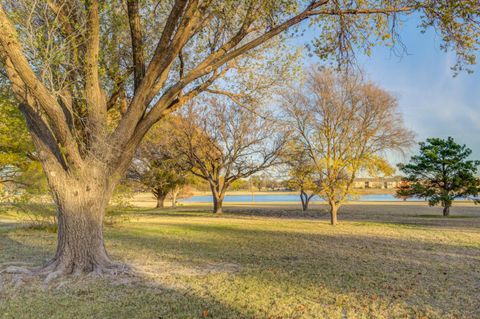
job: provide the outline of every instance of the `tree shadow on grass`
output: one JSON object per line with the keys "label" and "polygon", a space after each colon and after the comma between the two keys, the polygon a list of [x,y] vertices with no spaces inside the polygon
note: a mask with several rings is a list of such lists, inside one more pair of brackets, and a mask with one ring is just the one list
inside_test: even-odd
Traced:
{"label": "tree shadow on grass", "polygon": [[[480,248],[476,245],[451,244],[413,237],[398,238],[390,234],[363,234],[342,232],[341,225],[326,232],[318,233],[311,229],[259,229],[240,223],[226,224],[183,222],[156,223],[150,228],[142,228],[144,224],[106,229],[107,244],[114,258],[142,265],[153,259],[160,266],[149,270],[159,274],[170,272],[177,266],[198,270],[217,265],[238,264],[238,271],[225,271],[220,267],[210,272],[175,273],[166,280],[144,275],[131,282],[106,281],[102,283],[88,283],[49,290],[45,295],[39,287],[15,292],[1,292],[0,313],[15,313],[19,318],[24,314],[35,314],[32,309],[44,312],[46,317],[111,318],[201,318],[203,310],[208,309],[212,318],[248,318],[271,312],[283,314],[282,305],[289,305],[293,300],[309,305],[310,317],[326,317],[325,309],[340,307],[352,314],[368,313],[375,318],[382,311],[390,317],[419,315],[419,310],[432,317],[480,317],[477,284],[480,280]],[[32,260],[38,260],[51,253],[53,245],[45,247],[45,240],[34,241],[22,240],[21,236],[34,236],[45,234],[37,231],[29,231],[13,237],[0,234],[3,246],[8,248],[7,257],[18,251],[22,254],[32,254]],[[261,300],[270,307],[250,306],[255,300]],[[222,298],[217,296],[230,291],[233,295]],[[61,309],[50,306],[61,303]],[[54,238],[53,234],[47,235],[48,239]],[[239,297],[243,302],[235,302]]]}
{"label": "tree shadow on grass", "polygon": [[[351,204],[342,206],[339,212],[338,218],[340,223],[345,222],[367,222],[428,228],[435,227],[444,228],[471,229],[480,228],[480,207],[474,206],[456,206],[452,208],[452,215],[446,218],[442,216],[442,209],[438,207],[430,207],[423,205],[399,205],[383,203],[381,204]],[[329,221],[330,217],[327,206],[315,204],[307,212],[303,212],[299,209],[292,206],[256,207],[252,208],[246,207],[229,207],[225,209],[227,217],[242,217],[246,216],[261,217],[268,217],[294,219],[319,220]]]}
{"label": "tree shadow on grass", "polygon": [[[119,241],[126,246],[133,245],[132,249],[141,248],[166,250],[184,251],[196,255],[218,256],[223,263],[226,258],[233,256],[241,256],[244,246],[247,251],[254,249],[261,258],[273,252],[283,252],[287,247],[277,245],[282,242],[288,242],[291,248],[296,248],[295,243],[304,244],[318,244],[330,251],[337,247],[348,249],[381,248],[387,251],[399,248],[403,250],[421,252],[424,248],[427,255],[422,261],[431,262],[431,252],[455,255],[465,258],[473,257],[480,262],[480,246],[474,242],[463,245],[449,244],[415,239],[402,239],[369,234],[361,235],[353,235],[335,232],[335,228],[328,234],[321,234],[300,230],[289,229],[289,231],[271,230],[246,228],[240,224],[234,225],[216,224],[205,224],[184,222],[174,223],[170,222],[165,224],[159,223],[155,225],[159,228],[165,227],[177,230],[173,232],[159,233],[155,231],[142,230],[141,233],[131,231],[127,228],[117,229],[110,237],[115,241]],[[193,236],[182,236],[182,234],[193,234]]]}
{"label": "tree shadow on grass", "polygon": [[[418,204],[400,205],[384,203],[380,204],[351,204],[343,206],[339,212],[339,222],[366,222],[428,228],[436,227],[450,229],[471,229],[480,228],[480,207],[472,206],[454,206],[450,217],[446,218],[442,216],[442,209],[438,207],[430,207]],[[187,206],[174,209],[163,209],[143,210],[135,214],[144,217],[156,217],[160,216],[173,217],[211,217],[234,218],[249,218],[254,217],[271,218],[315,220],[329,220],[328,207],[323,204],[314,204],[308,211],[303,212],[294,205],[278,205],[253,207],[245,206],[225,206],[223,216],[216,216],[209,211],[207,207],[197,206]]]}
{"label": "tree shadow on grass", "polygon": [[[265,292],[270,292],[270,299],[282,298],[282,292],[295,298],[331,303],[318,297],[315,287],[323,287],[323,294],[334,296],[351,296],[362,304],[377,303],[388,313],[388,307],[397,307],[409,311],[413,309],[429,309],[434,316],[447,317],[462,314],[468,317],[480,316],[479,303],[473,296],[478,292],[474,282],[480,282],[480,273],[474,270],[480,266],[480,248],[476,246],[466,246],[411,239],[402,239],[385,236],[338,234],[333,230],[331,235],[288,231],[248,229],[221,225],[209,225],[190,223],[178,223],[163,226],[175,228],[176,233],[183,228],[185,236],[172,236],[168,233],[148,233],[141,235],[124,230],[111,236],[112,240],[120,242],[131,251],[155,254],[161,259],[194,267],[213,264],[236,263],[242,271],[232,275],[240,278],[249,277]],[[382,296],[377,301],[372,301],[373,296]]]}
{"label": "tree shadow on grass", "polygon": [[476,230],[480,229],[480,207],[472,206],[459,206],[452,208],[452,215],[449,217],[442,217],[442,208],[417,205],[393,205],[384,204],[380,205],[348,205],[342,208],[339,214],[339,221],[366,222],[407,226],[429,228],[457,229],[462,230]]}
{"label": "tree shadow on grass", "polygon": [[[50,256],[51,258],[53,252],[47,248],[35,245],[29,245],[21,240],[35,235],[32,234],[39,234],[39,236],[50,236],[49,233],[33,230],[29,231],[25,226],[20,223],[0,223],[0,265],[7,265],[19,263],[24,264],[39,265],[45,262]],[[15,235],[16,239],[12,239],[12,235]]]}
{"label": "tree shadow on grass", "polygon": [[[45,286],[41,278],[36,277],[32,278],[0,272],[0,318],[7,318],[142,318],[251,318],[248,309],[239,309],[221,302],[206,293],[205,296],[200,296],[184,287],[163,284],[143,275],[94,278],[83,275],[79,277],[71,276],[63,277]],[[54,239],[55,235],[35,230],[18,229],[18,225],[10,225],[7,232],[4,228],[0,234],[0,266],[0,270],[12,264],[17,264],[23,266],[38,266],[53,253],[53,245],[48,245],[44,248],[45,240],[31,241],[22,239],[31,236],[41,236],[45,238]],[[7,226],[0,224],[0,229]]]}
{"label": "tree shadow on grass", "polygon": [[138,278],[120,283],[118,278],[104,278],[100,280],[95,280],[81,276],[81,282],[77,279],[66,278],[63,282],[56,281],[46,288],[28,282],[19,288],[10,289],[1,293],[0,310],[3,318],[116,318],[149,318],[240,318],[252,318],[240,310],[220,302],[210,297],[201,297],[190,291],[163,286],[159,284],[154,285],[145,278]]}

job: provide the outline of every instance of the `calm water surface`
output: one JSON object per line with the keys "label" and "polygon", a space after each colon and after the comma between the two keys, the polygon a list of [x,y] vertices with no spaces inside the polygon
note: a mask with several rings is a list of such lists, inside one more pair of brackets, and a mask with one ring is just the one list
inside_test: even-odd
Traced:
{"label": "calm water surface", "polygon": [[[295,194],[274,194],[268,195],[262,194],[256,195],[226,195],[224,202],[295,202],[300,201],[299,195]],[[353,198],[353,200],[360,201],[403,201],[395,197],[391,194],[369,194],[367,195],[363,195]],[[191,203],[208,203],[212,202],[212,197],[208,195],[203,195],[199,196],[193,196],[189,198],[183,199],[180,201]],[[316,202],[320,202],[325,201],[317,196],[311,199]],[[423,201],[423,199],[415,198],[411,198],[406,201]]]}

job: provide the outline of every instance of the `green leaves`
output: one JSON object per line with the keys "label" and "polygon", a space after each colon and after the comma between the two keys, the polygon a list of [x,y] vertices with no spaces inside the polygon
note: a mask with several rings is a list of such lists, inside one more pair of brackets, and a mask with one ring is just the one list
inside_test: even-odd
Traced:
{"label": "green leaves", "polygon": [[397,192],[399,196],[414,196],[427,198],[431,207],[440,203],[445,207],[451,206],[452,201],[459,198],[477,197],[480,190],[480,181],[476,174],[480,161],[476,160],[468,160],[472,151],[464,145],[457,144],[451,136],[445,140],[438,138],[430,138],[420,144],[420,154],[412,157],[409,164],[399,164],[399,169],[406,174],[404,186]]}
{"label": "green leaves", "polygon": [[17,187],[21,187],[29,193],[43,193],[47,190],[46,180],[40,163],[37,161],[34,147],[22,115],[17,106],[7,96],[0,96],[0,182],[9,182]]}
{"label": "green leaves", "polygon": [[24,166],[29,162],[29,155],[33,153],[34,149],[23,118],[21,113],[13,102],[6,98],[0,96],[0,166],[3,167],[7,165]]}
{"label": "green leaves", "polygon": [[432,30],[441,37],[440,48],[446,51],[454,51],[457,56],[457,61],[452,67],[456,72],[464,70],[470,71],[469,66],[476,63],[476,57],[480,44],[480,15],[480,3],[476,0],[457,1],[445,0],[432,1],[428,0],[353,0],[341,0],[339,1],[331,1],[319,11],[323,12],[314,19],[318,35],[314,43],[316,54],[322,59],[337,62],[339,66],[345,66],[355,61],[355,54],[359,53],[370,55],[372,48],[379,45],[398,46],[400,51],[404,51],[401,36],[402,18],[415,13],[418,26],[421,32]]}
{"label": "green leaves", "polygon": [[[130,168],[129,175],[151,190],[155,194],[164,194],[165,196],[176,188],[184,186],[190,182],[190,176],[183,167],[184,163],[175,153],[173,149],[172,141],[166,138],[167,134],[171,134],[167,129],[171,126],[163,125],[156,125],[145,138],[137,151],[136,155]],[[168,125],[173,125],[169,121]]]}

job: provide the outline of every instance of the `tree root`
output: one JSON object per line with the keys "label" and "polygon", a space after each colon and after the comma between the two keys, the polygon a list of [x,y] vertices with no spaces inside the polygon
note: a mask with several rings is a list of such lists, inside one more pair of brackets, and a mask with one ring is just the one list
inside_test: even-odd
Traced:
{"label": "tree root", "polygon": [[[71,276],[76,277],[80,276],[84,274],[90,277],[96,278],[101,277],[130,276],[134,276],[136,273],[129,265],[121,263],[116,263],[110,261],[87,266],[81,266],[71,263],[67,263],[53,259],[44,265],[39,267],[25,267],[10,265],[0,270],[0,274],[10,274],[15,276],[13,280],[15,283],[22,283],[27,280],[37,278],[44,278],[43,282],[47,285],[53,281],[61,277]],[[21,262],[19,265],[23,265]]]}
{"label": "tree root", "polygon": [[28,268],[24,267],[16,266],[11,265],[13,266],[9,266],[4,269],[0,271],[0,275],[1,273],[14,274],[19,274],[30,275],[32,274],[32,270]]}
{"label": "tree root", "polygon": [[9,266],[32,266],[33,264],[34,263],[20,262],[7,262],[0,264],[0,269],[3,268],[5,268]]}

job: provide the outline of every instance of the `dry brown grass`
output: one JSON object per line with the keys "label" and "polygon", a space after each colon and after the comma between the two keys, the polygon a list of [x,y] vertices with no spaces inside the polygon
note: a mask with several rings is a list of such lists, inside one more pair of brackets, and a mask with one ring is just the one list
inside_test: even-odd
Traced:
{"label": "dry brown grass", "polygon": [[[329,225],[321,207],[316,207],[308,216],[289,206],[264,208],[254,210],[243,207],[228,207],[226,215],[219,217],[191,207],[173,211],[138,211],[130,222],[107,228],[106,232],[108,248],[114,258],[129,262],[139,271],[136,277],[104,278],[98,281],[84,277],[62,279],[45,287],[39,279],[21,283],[10,275],[0,275],[0,318],[201,318],[208,313],[208,318],[480,318],[480,208],[471,206],[454,208],[452,218],[440,218],[441,209],[407,205],[348,205],[339,213],[340,225],[333,227]],[[37,264],[52,254],[55,243],[55,234],[19,228],[5,216],[0,217],[0,264],[20,261]]]}

